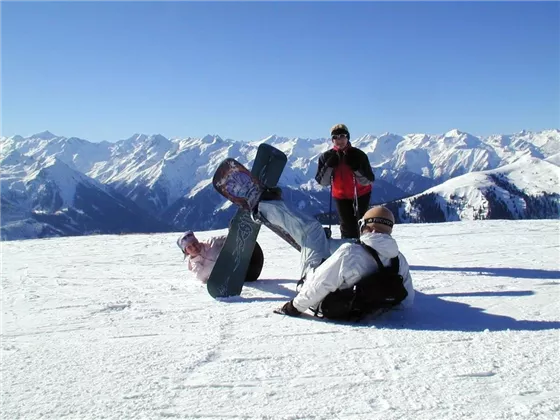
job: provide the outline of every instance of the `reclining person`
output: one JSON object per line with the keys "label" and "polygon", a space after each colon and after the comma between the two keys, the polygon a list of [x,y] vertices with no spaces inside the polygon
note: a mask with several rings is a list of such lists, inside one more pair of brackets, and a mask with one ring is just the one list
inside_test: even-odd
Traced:
{"label": "reclining person", "polygon": [[[203,283],[207,283],[213,268],[226,241],[227,235],[212,237],[205,241],[199,241],[196,237],[193,231],[186,231],[177,239],[177,244],[183,253],[185,261],[187,259],[187,266],[188,270],[194,273],[197,279]],[[264,261],[264,257],[260,245],[256,242],[253,252],[246,277],[244,282],[249,282],[257,280],[261,272]]]}
{"label": "reclining person", "polygon": [[[391,211],[381,206],[370,208],[360,220],[360,243],[348,242],[340,245],[334,253],[330,256],[329,241],[324,233],[322,225],[314,218],[289,209],[282,201],[275,200],[271,201],[266,200],[259,203],[257,210],[272,223],[281,227],[289,233],[301,245],[301,258],[302,276],[305,280],[296,297],[282,306],[276,312],[291,316],[297,316],[309,309],[321,310],[321,304],[328,295],[336,291],[353,288],[359,281],[380,271],[378,260],[384,267],[395,266],[401,284],[382,285],[380,290],[377,285],[377,292],[384,294],[376,301],[379,306],[395,306],[408,307],[412,305],[414,298],[414,290],[407,260],[399,251],[397,243],[391,235],[395,219]],[[375,250],[379,260],[373,256],[371,249]]]}

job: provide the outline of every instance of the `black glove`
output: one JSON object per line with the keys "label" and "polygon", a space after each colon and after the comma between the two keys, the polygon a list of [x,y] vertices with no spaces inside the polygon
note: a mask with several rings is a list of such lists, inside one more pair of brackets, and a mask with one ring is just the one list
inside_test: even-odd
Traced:
{"label": "black glove", "polygon": [[359,153],[357,149],[351,148],[349,149],[348,149],[344,156],[344,163],[350,167],[353,171],[355,171],[359,170],[360,166],[360,157]]}
{"label": "black glove", "polygon": [[337,153],[333,153],[328,157],[327,158],[325,164],[326,166],[331,168],[335,168],[338,166],[340,162],[340,158],[338,154]]}
{"label": "black glove", "polygon": [[297,317],[301,315],[301,311],[300,313],[295,307],[294,308],[293,301],[290,301],[286,303],[280,308],[275,309],[274,312],[278,314],[289,315],[287,316]]}

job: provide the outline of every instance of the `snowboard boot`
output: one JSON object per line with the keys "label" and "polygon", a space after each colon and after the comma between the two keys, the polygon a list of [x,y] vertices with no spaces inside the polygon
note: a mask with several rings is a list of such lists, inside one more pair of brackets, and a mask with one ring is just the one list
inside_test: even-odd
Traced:
{"label": "snowboard boot", "polygon": [[[261,194],[259,198],[259,202],[261,201],[265,201],[282,200],[282,192],[281,188],[276,186],[277,187],[265,187]],[[263,224],[258,208],[258,202],[252,209],[251,213],[251,217],[254,222],[259,224]]]}
{"label": "snowboard boot", "polygon": [[264,201],[281,200],[282,198],[282,192],[281,188],[276,186],[277,187],[266,187],[263,191],[260,197],[260,201]]}

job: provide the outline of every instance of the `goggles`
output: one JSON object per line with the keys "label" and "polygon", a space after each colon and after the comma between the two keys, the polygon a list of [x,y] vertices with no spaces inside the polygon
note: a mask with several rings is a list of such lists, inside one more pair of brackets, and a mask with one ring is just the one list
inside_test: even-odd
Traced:
{"label": "goggles", "polygon": [[342,134],[335,134],[331,136],[332,140],[343,139],[347,139],[348,137],[348,135],[344,133]]}
{"label": "goggles", "polygon": [[377,223],[375,224],[380,224],[385,225],[392,228],[394,224],[391,220],[385,218],[377,217],[371,217],[373,218],[361,219],[358,222],[360,233],[363,232],[364,229],[367,225]]}

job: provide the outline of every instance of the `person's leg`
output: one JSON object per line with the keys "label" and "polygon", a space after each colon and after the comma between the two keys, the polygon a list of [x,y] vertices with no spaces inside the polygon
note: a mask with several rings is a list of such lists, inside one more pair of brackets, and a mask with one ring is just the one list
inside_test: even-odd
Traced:
{"label": "person's leg", "polygon": [[358,219],[354,213],[354,203],[352,199],[334,199],[339,217],[340,222],[340,226],[341,238],[359,238],[359,235],[357,223]]}
{"label": "person's leg", "polygon": [[290,234],[295,241],[300,245],[301,249],[300,265],[301,267],[301,277],[304,277],[308,270],[316,267],[320,265],[322,261],[330,256],[330,246],[322,225],[314,218],[296,210],[290,210],[283,201],[276,201],[261,201],[258,206],[258,212],[262,214],[269,222],[280,227]]}
{"label": "person's leg", "polygon": [[362,218],[366,212],[368,210],[371,196],[371,191],[369,191],[369,192],[359,197],[358,198],[358,207],[359,215],[358,220]]}

